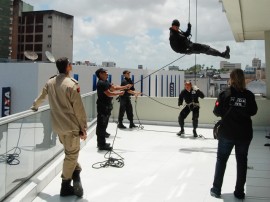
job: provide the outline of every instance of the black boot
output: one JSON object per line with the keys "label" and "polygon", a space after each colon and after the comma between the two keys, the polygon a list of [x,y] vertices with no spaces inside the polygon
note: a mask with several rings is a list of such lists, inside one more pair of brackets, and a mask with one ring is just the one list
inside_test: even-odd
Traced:
{"label": "black boot", "polygon": [[182,127],[181,130],[176,134],[179,136],[180,136],[185,133],[184,129]]}
{"label": "black boot", "polygon": [[118,128],[122,129],[126,129],[126,125],[125,127],[122,122],[119,121],[118,126]]}
{"label": "black boot", "polygon": [[80,175],[81,170],[75,170],[73,173],[72,178],[73,182],[74,194],[79,197],[82,197],[83,195],[83,190],[81,182]]}
{"label": "black boot", "polygon": [[71,185],[71,180],[62,180],[61,188],[60,192],[60,196],[67,196],[74,195],[74,190],[72,186]]}
{"label": "black boot", "polygon": [[130,122],[129,128],[134,128],[139,127],[137,126],[132,122]]}
{"label": "black boot", "polygon": [[193,135],[195,138],[198,137],[196,130],[197,129],[193,129]]}
{"label": "black boot", "polygon": [[222,57],[224,57],[226,59],[230,59],[230,50],[229,46],[226,46],[226,48],[225,52],[222,53]]}

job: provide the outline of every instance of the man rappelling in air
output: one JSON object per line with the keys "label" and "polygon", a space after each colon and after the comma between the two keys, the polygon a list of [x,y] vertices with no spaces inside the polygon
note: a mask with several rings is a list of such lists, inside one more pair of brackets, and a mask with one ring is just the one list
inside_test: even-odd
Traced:
{"label": "man rappelling in air", "polygon": [[180,22],[176,19],[172,21],[172,25],[170,28],[170,39],[169,37],[171,47],[175,52],[185,54],[199,54],[201,53],[214,56],[218,56],[222,57],[226,59],[230,59],[230,50],[229,46],[226,46],[226,50],[222,53],[217,50],[212,48],[209,46],[204,44],[194,43],[190,41],[189,36],[191,36],[191,25],[189,22],[186,32],[183,32],[183,31],[179,29],[180,25]]}

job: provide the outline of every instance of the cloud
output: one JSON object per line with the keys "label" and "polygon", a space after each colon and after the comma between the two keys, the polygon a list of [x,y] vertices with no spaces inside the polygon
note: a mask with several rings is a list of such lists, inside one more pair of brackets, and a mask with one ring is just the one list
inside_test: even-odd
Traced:
{"label": "cloud", "polygon": [[[231,60],[228,62],[237,63],[242,63],[242,67],[248,64],[251,65],[251,60],[257,55],[264,63],[264,46],[263,41],[253,41],[242,43],[235,42],[229,25],[225,15],[222,11],[222,5],[216,0],[208,0],[198,1],[197,10],[197,15],[195,1],[191,1],[189,10],[189,0],[182,1],[176,0],[104,0],[100,1],[96,0],[59,0],[55,1],[43,0],[24,0],[28,3],[34,5],[35,10],[51,9],[70,14],[74,16],[74,60],[88,60],[101,64],[102,61],[110,60],[115,62],[117,66],[124,68],[136,68],[140,64],[148,68],[156,68],[164,66],[182,55],[178,54],[171,50],[169,43],[169,28],[173,19],[179,19],[181,23],[181,29],[185,30],[189,19],[192,25],[192,41],[207,44],[221,51],[225,50],[226,45],[230,45],[231,49]],[[196,56],[196,60],[197,64],[204,64],[218,68],[221,58],[201,54]],[[179,65],[181,68],[187,68],[195,64],[195,55],[187,55],[173,65]]]}

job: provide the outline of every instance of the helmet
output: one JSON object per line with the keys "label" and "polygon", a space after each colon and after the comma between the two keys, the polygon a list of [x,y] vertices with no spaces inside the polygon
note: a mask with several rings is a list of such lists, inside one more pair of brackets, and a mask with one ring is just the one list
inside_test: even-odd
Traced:
{"label": "helmet", "polygon": [[175,18],[172,22],[172,26],[178,26],[179,27],[180,26],[180,22],[176,19]]}

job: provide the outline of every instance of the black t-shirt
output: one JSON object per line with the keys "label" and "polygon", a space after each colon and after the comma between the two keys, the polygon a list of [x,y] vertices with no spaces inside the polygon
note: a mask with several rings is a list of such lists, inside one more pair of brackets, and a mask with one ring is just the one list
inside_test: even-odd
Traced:
{"label": "black t-shirt", "polygon": [[108,80],[104,81],[103,80],[99,80],[97,84],[97,93],[98,97],[97,102],[98,105],[102,105],[106,106],[111,105],[111,102],[113,98],[112,97],[108,97],[104,92],[108,90],[109,88],[110,90],[111,84]]}
{"label": "black t-shirt", "polygon": [[216,116],[224,117],[227,111],[230,109],[229,113],[222,119],[221,133],[221,137],[224,137],[229,139],[244,140],[250,141],[253,136],[253,132],[251,116],[253,116],[256,114],[258,109],[257,106],[254,94],[250,90],[245,90],[241,92],[237,91],[235,88],[231,87],[220,93],[215,105],[213,112]]}
{"label": "black t-shirt", "polygon": [[[121,86],[124,86],[128,84],[133,84],[132,80],[130,78],[128,79],[129,78],[124,78],[121,83]],[[121,97],[126,97],[131,96],[131,94],[127,92],[130,90],[135,91],[135,89],[133,85],[130,89],[125,90],[125,92],[123,96]]]}

